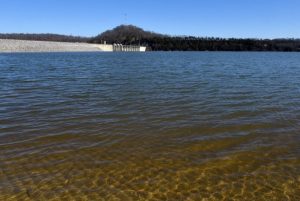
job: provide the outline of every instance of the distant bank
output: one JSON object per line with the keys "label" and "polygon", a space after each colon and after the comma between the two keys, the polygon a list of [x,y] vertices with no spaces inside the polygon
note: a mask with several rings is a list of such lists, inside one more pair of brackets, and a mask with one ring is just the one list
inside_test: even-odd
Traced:
{"label": "distant bank", "polygon": [[[72,36],[53,34],[25,34],[21,33],[9,34],[0,34],[0,39],[21,40],[56,42],[67,42],[73,44],[61,44],[53,45],[53,43],[45,45],[45,47],[39,48],[29,46],[23,47],[28,51],[35,50],[52,51],[73,51],[100,51],[99,44],[105,43],[105,41],[109,44],[117,44],[114,46],[108,46],[102,45],[102,49],[112,51],[136,51],[140,48],[130,48],[124,45],[131,45],[147,47],[147,51],[271,51],[300,52],[300,39],[288,38],[284,39],[268,39],[234,38],[197,37],[195,36],[176,36],[161,34],[149,31],[146,31],[138,27],[131,25],[122,25],[110,30],[106,31],[94,37],[88,37]],[[14,49],[18,50],[22,47],[18,43]],[[123,46],[117,45],[118,44],[123,44]],[[42,44],[37,42],[35,43]]]}
{"label": "distant bank", "polygon": [[107,44],[95,44],[75,42],[62,42],[40,41],[18,40],[8,39],[0,39],[0,52],[96,52],[94,51],[107,52],[119,51],[128,52],[144,52],[146,49],[146,47],[138,46],[130,46],[118,44],[111,45]]}

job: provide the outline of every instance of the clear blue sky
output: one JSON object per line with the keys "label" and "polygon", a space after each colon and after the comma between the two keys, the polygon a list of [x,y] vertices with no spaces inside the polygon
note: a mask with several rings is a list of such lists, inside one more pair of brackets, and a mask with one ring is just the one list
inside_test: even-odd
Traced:
{"label": "clear blue sky", "polygon": [[27,33],[51,33],[68,34],[86,36],[93,36],[106,30],[121,24],[131,24],[139,26],[147,30],[174,35],[189,35],[200,36],[258,38],[267,38],[290,37],[300,38],[300,0],[0,0],[0,33],[22,32]]}

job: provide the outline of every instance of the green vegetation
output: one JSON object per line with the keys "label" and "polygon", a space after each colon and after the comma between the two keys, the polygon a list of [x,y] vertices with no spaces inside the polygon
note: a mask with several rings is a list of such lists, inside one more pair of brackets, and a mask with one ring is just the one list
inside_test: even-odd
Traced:
{"label": "green vegetation", "polygon": [[148,50],[159,51],[159,50],[168,51],[300,51],[300,39],[276,39],[272,40],[264,39],[244,39],[228,38],[230,39],[207,37],[179,36],[172,36],[164,35],[146,31],[140,28],[130,25],[129,26],[121,25],[112,30],[107,31],[91,39],[89,42],[96,43],[101,43],[106,40],[109,43],[119,43],[127,45],[142,45],[147,46]]}
{"label": "green vegetation", "polygon": [[48,41],[71,42],[78,42],[101,43],[105,41],[110,44],[119,43],[126,45],[140,45],[147,46],[147,50],[154,51],[300,51],[300,39],[252,39],[222,38],[205,37],[183,36],[170,36],[147,31],[132,25],[122,25],[110,30],[109,30],[95,37],[88,38],[88,37],[69,36],[54,34],[0,34],[0,39],[10,39],[31,40]]}
{"label": "green vegetation", "polygon": [[87,42],[91,39],[90,38],[86,37],[75,36],[71,36],[55,34],[26,34],[20,33],[22,34],[16,33],[12,33],[14,34],[0,34],[0,39],[7,39],[26,40],[45,41],[65,42]]}

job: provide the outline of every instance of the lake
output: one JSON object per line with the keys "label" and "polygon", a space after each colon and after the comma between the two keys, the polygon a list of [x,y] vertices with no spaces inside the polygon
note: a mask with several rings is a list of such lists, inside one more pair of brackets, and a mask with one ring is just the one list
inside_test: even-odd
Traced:
{"label": "lake", "polygon": [[300,53],[220,52],[148,52],[146,53],[34,53],[0,54],[0,200],[182,200],[300,200]]}

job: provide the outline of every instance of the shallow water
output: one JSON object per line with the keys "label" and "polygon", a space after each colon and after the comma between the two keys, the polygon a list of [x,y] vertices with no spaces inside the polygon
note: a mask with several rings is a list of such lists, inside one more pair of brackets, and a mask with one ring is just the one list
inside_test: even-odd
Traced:
{"label": "shallow water", "polygon": [[180,200],[300,200],[300,53],[231,53],[187,52],[157,53],[60,53],[0,54],[0,200]]}

